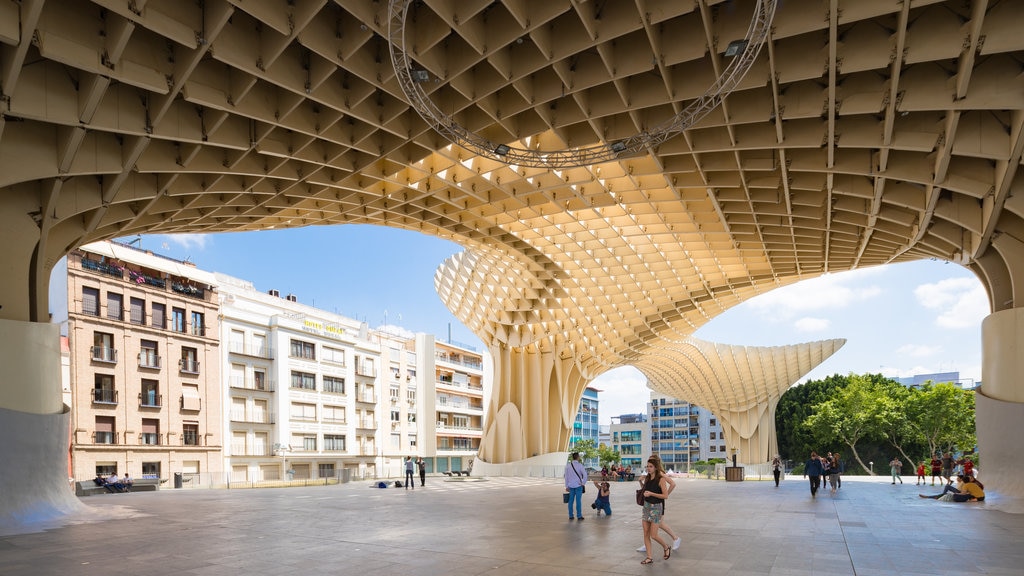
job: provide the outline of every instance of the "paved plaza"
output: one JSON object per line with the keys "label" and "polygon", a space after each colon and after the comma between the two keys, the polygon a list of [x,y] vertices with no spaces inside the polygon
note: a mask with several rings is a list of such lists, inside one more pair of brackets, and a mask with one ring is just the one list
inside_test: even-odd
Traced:
{"label": "paved plaza", "polygon": [[569,522],[561,497],[561,479],[497,478],[450,481],[436,477],[414,490],[372,488],[364,481],[332,486],[237,490],[178,490],[83,497],[87,509],[62,527],[0,537],[0,573],[4,575],[218,575],[275,576],[297,574],[401,576],[474,575],[513,576],[647,574],[742,575],[1024,575],[1024,515],[1000,512],[997,497],[986,503],[956,504],[920,499],[914,482],[892,486],[887,479],[848,479],[835,497],[823,490],[813,501],[802,478],[786,479],[778,489],[769,481],[738,482],[680,479],[666,516],[684,542],[667,562],[657,552],[652,566],[641,566],[639,507],[633,503],[634,483],[612,484],[612,517],[596,517],[589,506],[595,491],[592,485],[585,497],[586,520]]}

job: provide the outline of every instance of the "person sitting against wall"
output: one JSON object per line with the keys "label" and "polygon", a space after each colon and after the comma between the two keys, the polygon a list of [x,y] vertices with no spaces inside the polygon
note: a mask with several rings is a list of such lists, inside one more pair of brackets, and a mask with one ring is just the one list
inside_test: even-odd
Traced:
{"label": "person sitting against wall", "polygon": [[123,479],[121,481],[125,492],[130,492],[133,485],[133,478],[126,472]]}
{"label": "person sitting against wall", "polygon": [[961,502],[976,501],[984,501],[985,495],[983,488],[972,476],[962,475],[957,476],[958,486],[954,487],[950,484],[946,485],[942,493],[934,495],[919,494],[921,498],[939,499],[945,501]]}

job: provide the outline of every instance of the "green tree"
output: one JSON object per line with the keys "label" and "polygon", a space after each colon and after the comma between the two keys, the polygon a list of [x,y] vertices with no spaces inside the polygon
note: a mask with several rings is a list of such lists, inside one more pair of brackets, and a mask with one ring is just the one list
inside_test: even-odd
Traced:
{"label": "green tree", "polygon": [[618,464],[621,460],[621,456],[618,451],[607,445],[601,444],[597,449],[599,461],[602,466],[609,466],[614,463]]}
{"label": "green tree", "polygon": [[571,447],[570,452],[579,452],[580,454],[581,461],[586,461],[598,456],[598,450],[596,443],[592,438],[578,441]]}
{"label": "green tree", "polygon": [[812,407],[812,413],[806,420],[806,426],[814,431],[814,437],[826,445],[836,442],[844,444],[849,449],[857,463],[870,475],[874,472],[862,461],[856,446],[861,440],[884,438],[884,419],[890,410],[884,388],[872,375],[851,375],[847,377],[849,383],[832,398]]}
{"label": "green tree", "polygon": [[908,409],[911,398],[918,390],[908,388],[891,379],[879,377],[876,382],[879,392],[879,407],[882,412],[881,426],[884,437],[898,452],[900,457],[909,464],[908,470],[915,470],[917,459],[910,456],[908,452],[917,454],[923,444],[923,437],[911,418]]}
{"label": "green tree", "polygon": [[934,384],[929,382],[910,396],[907,406],[908,419],[918,430],[927,446],[929,455],[963,448],[970,451],[976,444],[974,392],[960,388],[951,383],[942,383]]}
{"label": "green tree", "polygon": [[814,430],[805,426],[806,419],[811,415],[814,406],[831,398],[848,383],[847,378],[839,375],[833,375],[821,380],[814,380],[792,387],[784,393],[776,407],[776,415],[775,419],[779,453],[782,458],[802,462],[807,459],[811,451],[820,449],[823,445],[814,437]]}

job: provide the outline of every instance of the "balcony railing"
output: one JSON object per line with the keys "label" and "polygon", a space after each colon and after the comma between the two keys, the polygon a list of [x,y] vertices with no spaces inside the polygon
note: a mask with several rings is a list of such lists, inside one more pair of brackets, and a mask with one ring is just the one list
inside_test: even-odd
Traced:
{"label": "balcony railing", "polygon": [[139,353],[138,358],[138,364],[140,368],[159,369],[161,368],[161,357],[153,352],[148,352],[144,351]]}
{"label": "balcony railing", "polygon": [[150,393],[139,393],[139,404],[141,408],[159,408],[163,406],[162,401],[162,395]]}
{"label": "balcony railing", "polygon": [[118,395],[117,390],[111,389],[102,388],[93,390],[93,403],[112,404],[117,404],[118,400]]}
{"label": "balcony railing", "polygon": [[139,443],[143,445],[162,445],[161,439],[162,440],[160,433],[143,433],[139,435]]}
{"label": "balcony railing", "polygon": [[191,285],[179,282],[172,282],[171,288],[174,292],[197,299],[205,299],[205,293],[204,289],[192,286]]}
{"label": "balcony railing", "polygon": [[357,402],[371,404],[376,404],[377,400],[375,394],[367,394],[366,393],[357,395],[356,400]]}
{"label": "balcony railing", "polygon": [[272,392],[275,391],[275,383],[271,380],[264,379],[263,381],[258,382],[254,379],[234,377],[230,379],[230,387],[240,389]]}
{"label": "balcony railing", "polygon": [[117,445],[117,436],[116,432],[94,432],[93,439],[95,444],[100,444]]}
{"label": "balcony railing", "polygon": [[82,268],[102,274],[111,276],[116,278],[123,279],[123,268],[115,265],[103,263],[93,260],[83,258],[81,261]]}
{"label": "balcony railing", "polygon": [[92,360],[99,362],[113,363],[117,363],[118,360],[117,349],[115,348],[103,346],[93,346],[90,348]]}
{"label": "balcony railing", "polygon": [[375,430],[377,427],[375,420],[371,419],[363,419],[358,421],[357,428],[366,429],[370,429]]}
{"label": "balcony railing", "polygon": [[229,352],[237,354],[262,358],[267,359],[272,359],[273,357],[271,349],[267,344],[251,344],[247,345],[240,342],[229,342]]}
{"label": "balcony railing", "polygon": [[243,423],[272,424],[276,423],[275,414],[270,412],[260,412],[246,413],[245,411],[237,410],[233,410],[230,415],[231,421],[236,422]]}
{"label": "balcony railing", "polygon": [[200,370],[200,363],[196,360],[185,358],[179,359],[180,372],[185,373],[195,374],[199,374]]}
{"label": "balcony railing", "polygon": [[180,437],[180,441],[182,446],[203,446],[202,436],[195,433],[186,432]]}

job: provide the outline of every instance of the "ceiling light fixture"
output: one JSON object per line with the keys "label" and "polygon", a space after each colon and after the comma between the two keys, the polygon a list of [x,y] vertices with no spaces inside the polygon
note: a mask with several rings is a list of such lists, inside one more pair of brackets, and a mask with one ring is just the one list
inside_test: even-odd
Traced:
{"label": "ceiling light fixture", "polygon": [[391,59],[400,87],[415,111],[435,130],[447,139],[481,156],[520,166],[540,168],[565,168],[591,165],[615,159],[624,154],[635,153],[658,145],[681,133],[711,112],[735,89],[752,66],[767,38],[778,0],[758,0],[745,38],[731,43],[726,52],[726,56],[736,56],[704,94],[689,104],[673,117],[650,129],[610,144],[605,143],[553,151],[533,150],[495,142],[461,125],[433,103],[421,84],[425,83],[420,73],[427,74],[426,70],[413,67],[405,41],[405,29],[408,10],[414,0],[389,0],[388,42]]}

